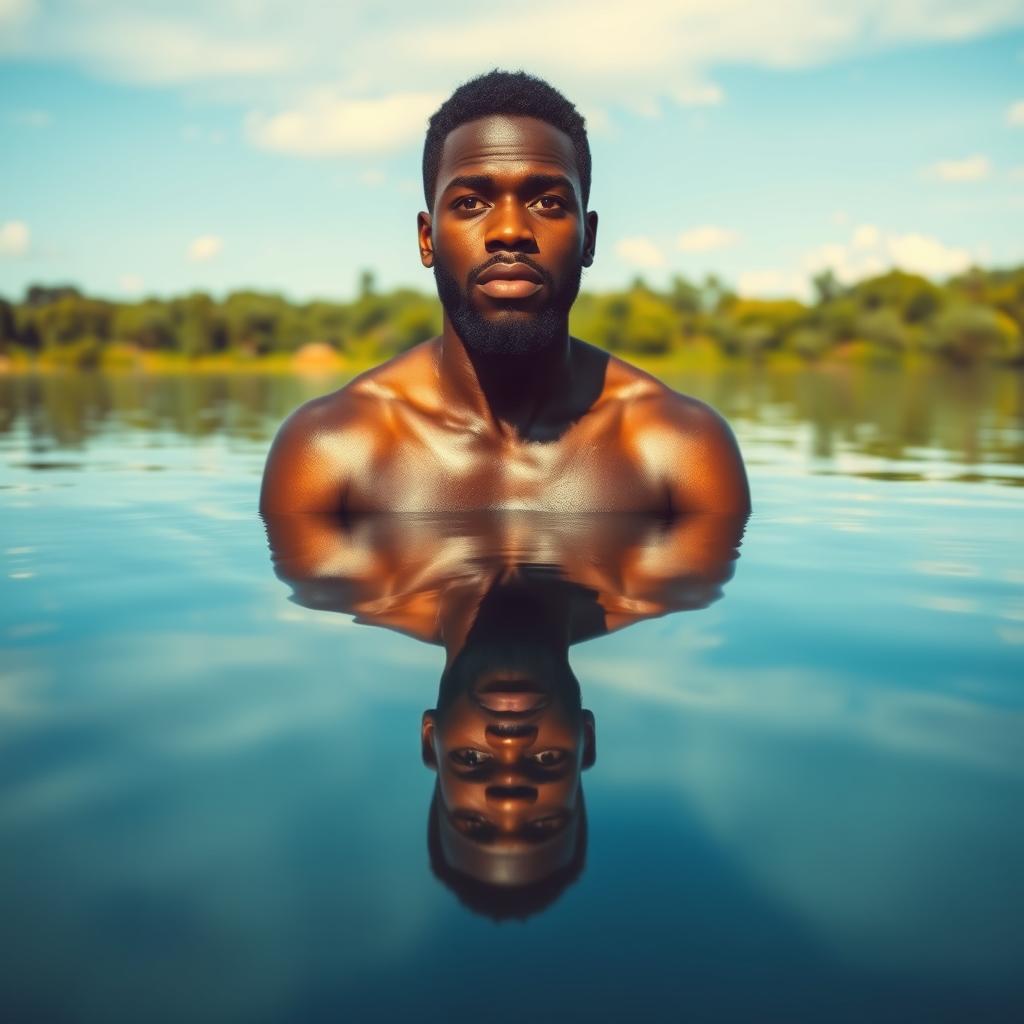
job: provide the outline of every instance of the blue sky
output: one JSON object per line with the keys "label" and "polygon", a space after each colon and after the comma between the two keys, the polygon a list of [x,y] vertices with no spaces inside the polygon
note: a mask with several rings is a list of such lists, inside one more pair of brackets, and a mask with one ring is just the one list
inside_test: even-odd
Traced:
{"label": "blue sky", "polygon": [[512,17],[475,4],[441,2],[417,12],[397,3],[350,3],[341,11],[279,0],[43,2],[0,0],[0,295],[18,297],[28,283],[67,281],[112,298],[248,287],[280,291],[295,299],[351,296],[361,267],[374,269],[382,285],[433,286],[415,251],[415,214],[423,206],[418,171],[425,118],[458,82],[492,66],[525,67],[557,84],[588,116],[595,162],[591,206],[600,213],[598,259],[584,281],[595,289],[622,285],[639,273],[658,285],[677,272],[693,277],[716,271],[746,294],[806,294],[811,275],[828,265],[847,281],[895,265],[940,278],[969,266],[1024,263],[1024,5],[1004,0],[890,0],[882,2],[691,0],[521,2]]}

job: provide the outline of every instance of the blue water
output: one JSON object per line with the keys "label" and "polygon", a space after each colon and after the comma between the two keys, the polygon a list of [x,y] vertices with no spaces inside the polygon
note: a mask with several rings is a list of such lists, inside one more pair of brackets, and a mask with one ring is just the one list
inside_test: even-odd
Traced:
{"label": "blue water", "polygon": [[[379,605],[364,604],[359,625],[329,582],[357,570],[321,564],[317,601],[274,567],[255,501],[267,442],[286,411],[330,382],[264,379],[134,378],[0,381],[0,1011],[3,1021],[447,1021],[455,1018],[734,1021],[1013,1021],[1024,1011],[1024,721],[1021,686],[1024,664],[1024,405],[1017,377],[971,386],[868,376],[840,384],[815,375],[781,384],[762,379],[691,381],[731,417],[747,460],[755,505],[736,560],[692,600],[676,588],[678,611],[639,620],[571,646],[568,657],[596,726],[596,764],[583,774],[587,824],[585,866],[549,905],[525,918],[496,919],[468,908],[431,870],[426,831],[436,776],[421,763],[420,715],[436,705],[445,649],[382,626]],[[433,571],[438,579],[469,579],[519,549],[546,573],[573,578],[559,560],[587,543],[537,550],[538,526],[503,548],[462,550],[450,523],[451,560]],[[374,558],[376,540],[361,538],[361,557]]]}

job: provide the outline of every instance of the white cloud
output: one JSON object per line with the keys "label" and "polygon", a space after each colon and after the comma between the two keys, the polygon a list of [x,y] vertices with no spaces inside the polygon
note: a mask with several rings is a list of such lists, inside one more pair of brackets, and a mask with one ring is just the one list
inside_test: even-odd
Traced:
{"label": "white cloud", "polygon": [[[1024,23],[1024,8],[1013,0],[860,0],[778,0],[770,5],[741,0],[647,0],[639,6],[617,0],[523,0],[514,19],[505,12],[452,0],[419,7],[395,0],[353,0],[343,5],[304,5],[299,18],[294,0],[263,0],[214,5],[198,0],[106,0],[102,3],[44,5],[9,49],[31,57],[74,61],[99,75],[149,83],[232,81],[235,97],[263,103],[270,94],[294,96],[330,84],[347,100],[406,92],[447,92],[459,81],[491,66],[526,67],[549,77],[579,104],[655,108],[660,101],[707,104],[721,101],[721,90],[711,83],[714,70],[722,66],[805,67],[891,49],[893,45],[940,39],[968,39]],[[0,12],[27,11],[27,0],[0,0]],[[582,39],[581,45],[566,47],[565,39]]]}
{"label": "white cloud", "polygon": [[713,225],[704,225],[687,230],[680,234],[677,240],[678,249],[689,252],[704,252],[728,247],[736,243],[739,235],[733,230]]}
{"label": "white cloud", "polygon": [[615,251],[620,260],[632,266],[648,269],[658,268],[665,265],[664,255],[658,246],[649,238],[642,236],[634,236],[619,240],[615,246]]}
{"label": "white cloud", "polygon": [[79,33],[64,40],[67,55],[77,59],[99,75],[143,84],[160,85],[187,83],[201,80],[269,75],[284,71],[290,64],[290,56],[271,33],[248,41],[231,34],[212,36],[205,25],[189,23],[171,10],[166,17],[139,15],[132,11],[122,12],[113,17],[97,15],[83,21]]}
{"label": "white cloud", "polygon": [[222,251],[223,241],[220,237],[213,235],[203,235],[194,239],[188,246],[187,255],[188,259],[193,262],[207,262],[215,258]]}
{"label": "white cloud", "polygon": [[607,110],[602,107],[584,102],[576,103],[578,109],[585,119],[588,136],[608,136],[612,134],[612,120]]}
{"label": "white cloud", "polygon": [[894,265],[902,269],[928,276],[945,276],[961,272],[971,265],[971,255],[966,249],[946,246],[935,238],[918,234],[907,234],[889,238],[885,246]]}
{"label": "white cloud", "polygon": [[864,12],[877,20],[877,35],[879,39],[914,40],[964,40],[985,34],[1002,25],[1020,24],[1023,19],[1018,0],[980,0],[968,5],[959,0],[897,0],[887,3],[882,0],[877,3],[863,3],[859,5]]}
{"label": "white cloud", "polygon": [[972,251],[964,247],[948,245],[932,236],[912,232],[904,233],[888,232],[874,225],[864,224],[855,228],[845,241],[833,241],[818,246],[805,253],[795,268],[759,268],[740,273],[737,278],[737,289],[741,295],[765,297],[793,296],[809,300],[813,294],[813,277],[829,269],[841,283],[848,285],[868,277],[880,275],[894,268],[932,278],[942,278],[965,271],[972,263],[985,261],[987,251],[981,246]]}
{"label": "white cloud", "polygon": [[30,245],[30,231],[27,225],[21,221],[9,221],[0,226],[0,255],[11,256],[18,256],[26,254]]}
{"label": "white cloud", "polygon": [[785,297],[805,294],[807,287],[807,281],[805,276],[798,273],[771,269],[748,271],[740,274],[737,280],[737,290],[740,295],[748,297]]}
{"label": "white cloud", "polygon": [[0,0],[0,26],[8,25],[25,20],[33,13],[35,6],[34,0]]}
{"label": "white cloud", "polygon": [[118,285],[122,293],[129,295],[136,295],[142,292],[144,288],[144,281],[140,275],[133,273],[128,273],[120,276],[118,280]]}
{"label": "white cloud", "polygon": [[1006,115],[1007,121],[1010,125],[1019,126],[1024,125],[1024,98],[1013,103],[1009,108]]}
{"label": "white cloud", "polygon": [[938,161],[925,170],[927,175],[943,181],[957,183],[983,180],[989,177],[992,169],[989,159],[982,155],[974,155],[963,159]]}
{"label": "white cloud", "polygon": [[247,135],[253,143],[263,148],[306,156],[377,152],[394,149],[407,142],[422,139],[429,116],[444,98],[438,94],[399,93],[376,99],[346,99],[328,91],[319,91],[309,96],[300,106],[268,116],[258,112],[250,114],[246,122]]}
{"label": "white cloud", "polygon": [[680,104],[684,106],[712,106],[721,104],[724,99],[724,92],[719,86],[713,83],[702,83],[676,89],[673,94],[673,98]]}
{"label": "white cloud", "polygon": [[873,225],[865,224],[857,227],[854,231],[851,244],[856,249],[870,249],[876,247],[880,239],[880,233],[878,228]]}
{"label": "white cloud", "polygon": [[889,234],[872,225],[861,225],[852,234],[848,242],[824,244],[805,254],[801,265],[808,278],[827,269],[831,270],[841,282],[849,284],[868,276],[880,274],[893,267],[931,277],[942,277],[961,272],[969,267],[973,258],[971,253],[962,247],[948,246],[936,238],[918,233]]}

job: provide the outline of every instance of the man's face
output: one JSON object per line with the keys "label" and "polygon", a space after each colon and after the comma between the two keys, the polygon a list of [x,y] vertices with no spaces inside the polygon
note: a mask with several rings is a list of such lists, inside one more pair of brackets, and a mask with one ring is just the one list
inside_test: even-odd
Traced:
{"label": "man's face", "polygon": [[551,599],[557,603],[558,595],[516,581],[493,589],[485,598],[466,642],[445,670],[436,709],[423,715],[423,759],[438,772],[442,843],[449,863],[464,873],[494,881],[496,875],[549,874],[569,861],[576,847],[581,800],[580,774],[594,759],[594,717],[580,706],[580,690],[567,661],[566,640],[551,623]]}
{"label": "man's face", "polygon": [[577,808],[580,775],[592,732],[592,719],[558,689],[547,686],[546,681],[526,678],[499,668],[480,677],[442,713],[429,715],[425,721],[425,741],[430,744],[429,755],[439,774],[442,803],[456,829],[482,842],[512,846],[540,841],[565,828]]}
{"label": "man's face", "polygon": [[539,350],[565,334],[569,310],[578,293],[582,269],[593,261],[597,214],[585,213],[573,146],[568,136],[545,122],[530,117],[492,116],[463,124],[447,135],[442,153],[432,215],[419,215],[420,252],[425,265],[433,267],[441,302],[456,331],[470,349],[482,353],[518,354]]}

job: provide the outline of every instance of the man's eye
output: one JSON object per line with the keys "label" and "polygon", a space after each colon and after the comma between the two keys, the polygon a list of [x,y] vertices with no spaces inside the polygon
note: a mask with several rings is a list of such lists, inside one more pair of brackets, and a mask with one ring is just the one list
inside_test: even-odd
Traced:
{"label": "man's eye", "polygon": [[554,196],[542,196],[537,202],[541,209],[548,210],[555,210],[565,208],[565,202],[561,198]]}
{"label": "man's eye", "polygon": [[482,200],[474,196],[467,196],[459,199],[453,204],[455,209],[474,211],[479,210],[482,206]]}
{"label": "man's eye", "polygon": [[491,760],[491,755],[484,751],[473,748],[460,748],[452,751],[450,756],[457,763],[467,767],[477,767],[486,763]]}
{"label": "man's eye", "polygon": [[567,756],[565,751],[556,749],[550,749],[535,753],[533,756],[534,761],[544,767],[552,767],[561,764]]}

